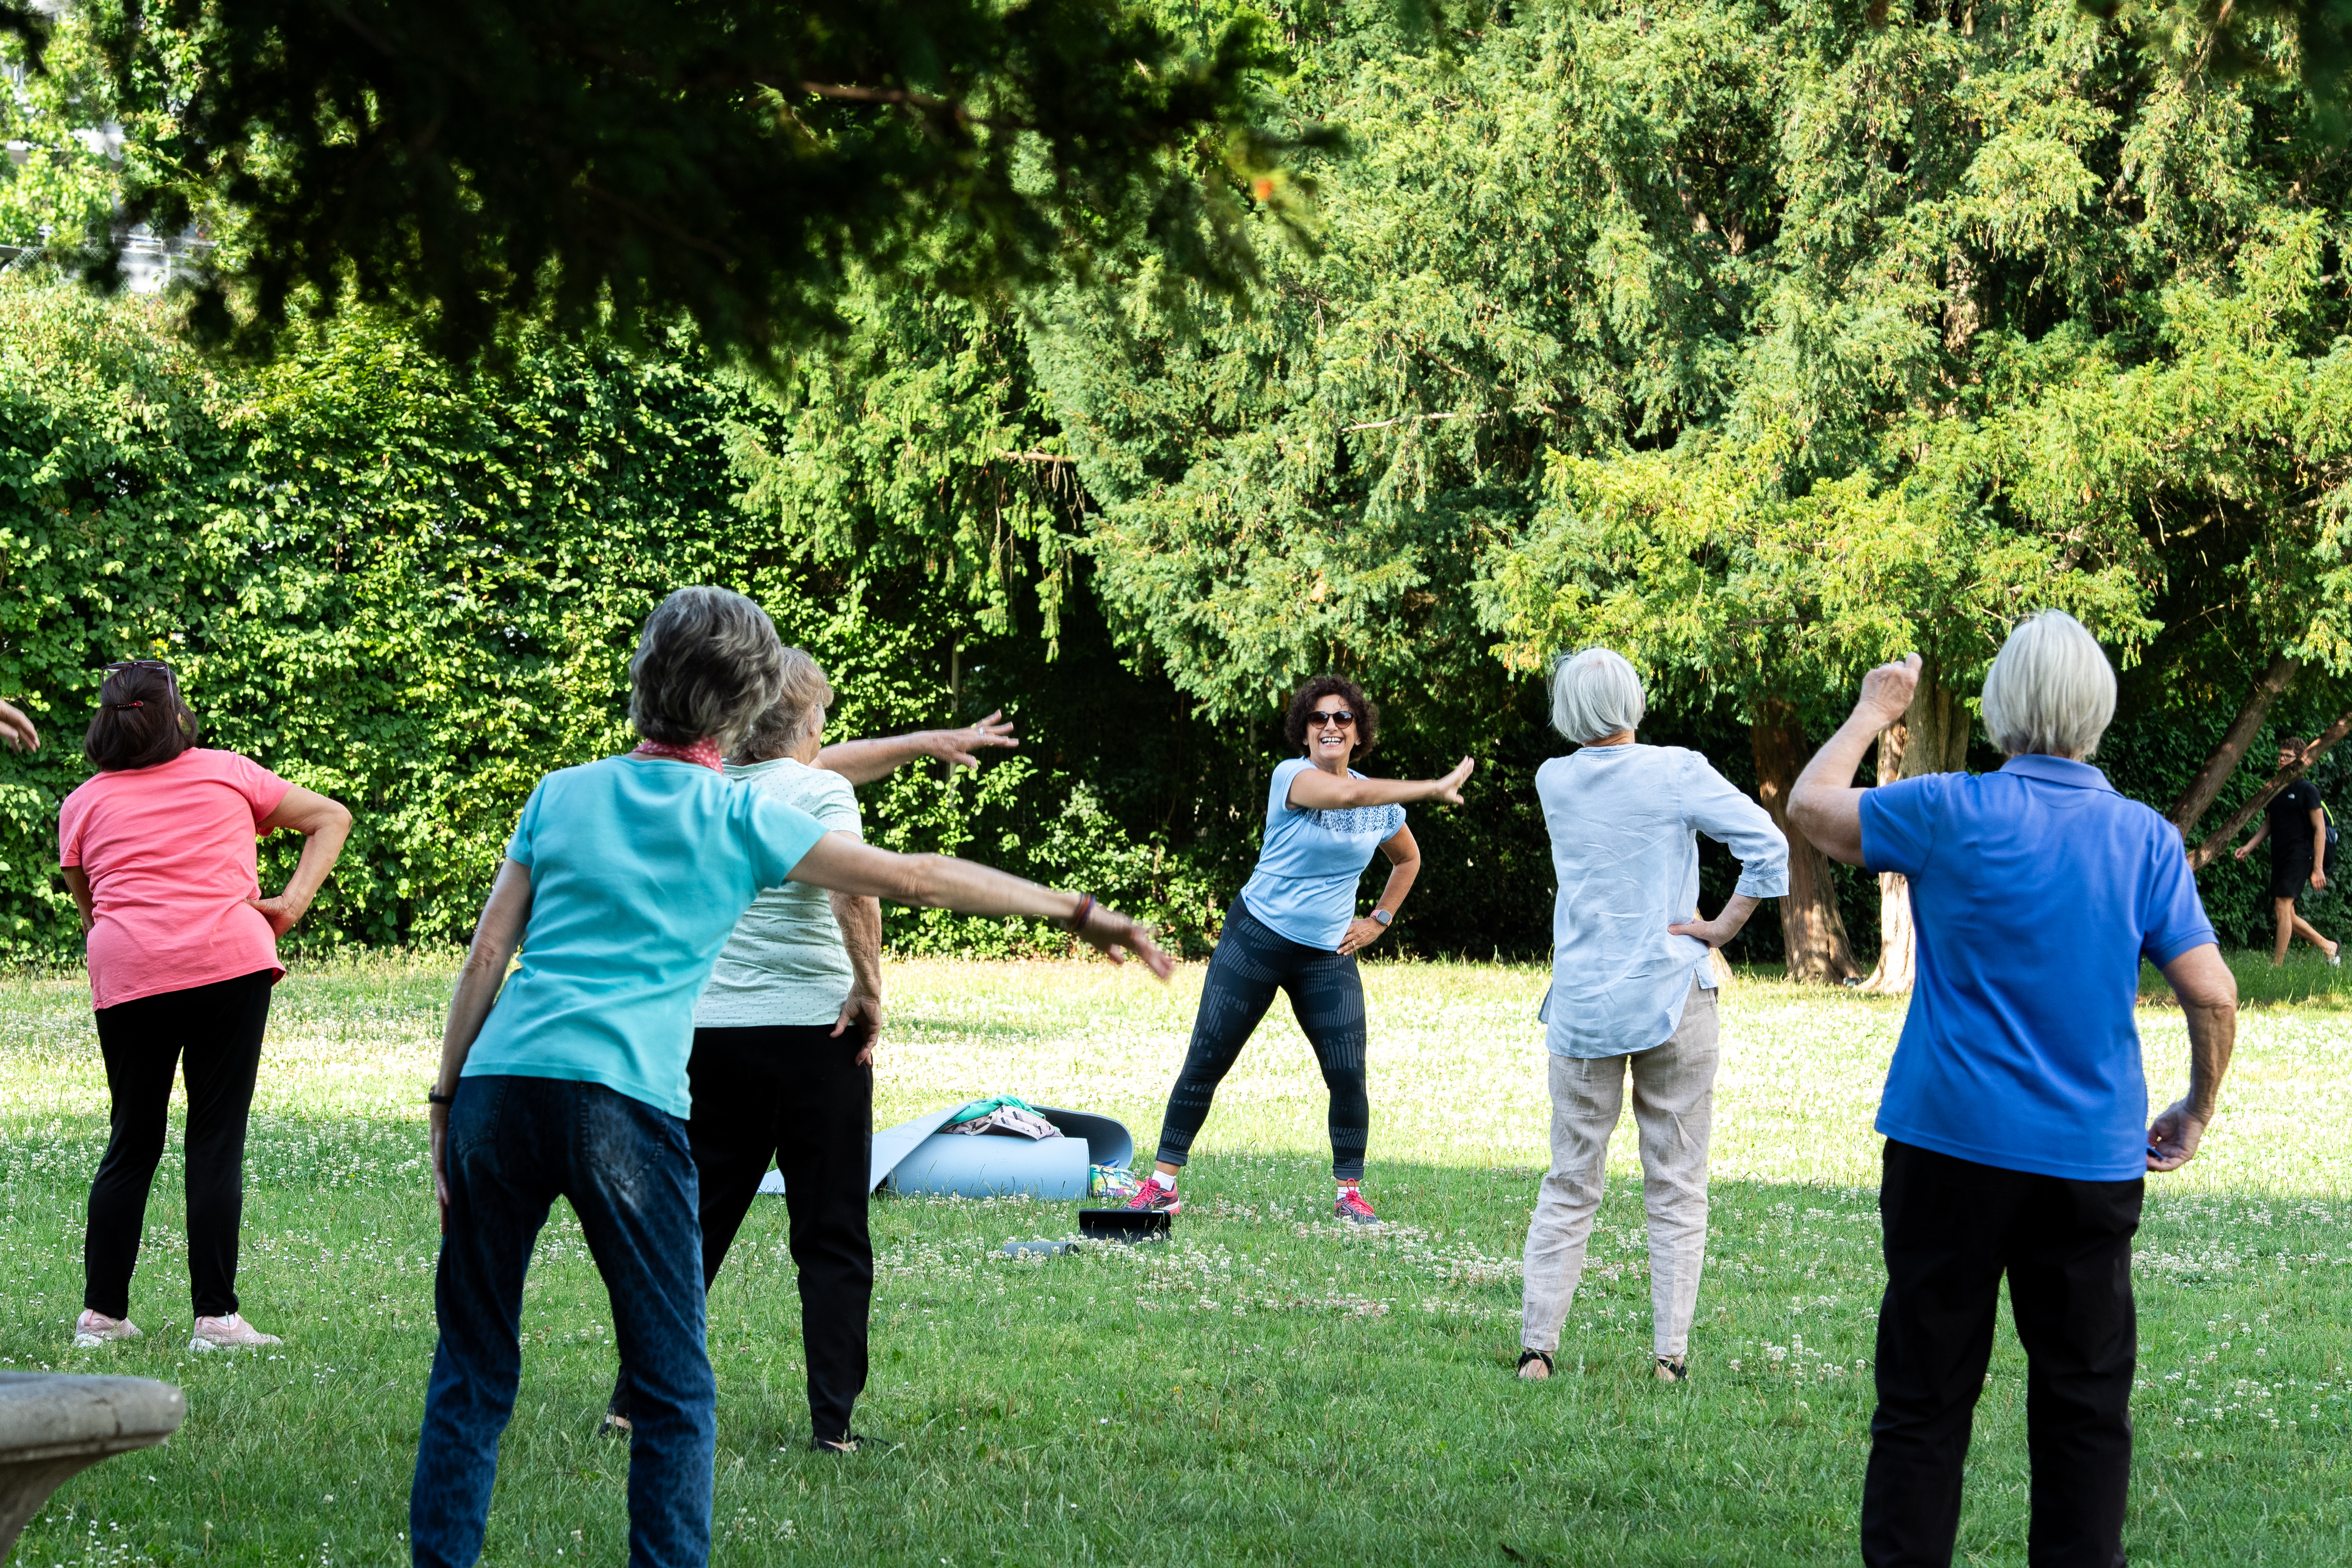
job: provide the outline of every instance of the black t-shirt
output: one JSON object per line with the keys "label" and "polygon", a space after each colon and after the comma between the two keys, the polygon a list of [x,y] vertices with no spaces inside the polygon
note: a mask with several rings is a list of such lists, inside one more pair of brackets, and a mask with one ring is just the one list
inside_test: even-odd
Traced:
{"label": "black t-shirt", "polygon": [[2266,808],[2273,857],[2282,860],[2305,859],[2312,855],[2314,845],[2310,814],[2321,807],[2321,799],[2316,790],[2307,778],[2299,778],[2268,802]]}

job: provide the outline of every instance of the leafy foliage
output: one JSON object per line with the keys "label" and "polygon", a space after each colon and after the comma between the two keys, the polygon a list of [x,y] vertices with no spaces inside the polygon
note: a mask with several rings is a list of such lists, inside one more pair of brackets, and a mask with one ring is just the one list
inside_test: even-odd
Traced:
{"label": "leafy foliage", "polygon": [[[907,770],[868,798],[872,833],[892,847],[961,851],[1148,910],[1192,941],[1216,920],[1214,857],[1174,859],[1148,826],[1221,763],[1197,743],[1184,767],[1185,719],[1107,658],[1097,618],[1065,619],[1064,640],[1089,654],[1055,693],[1036,691],[1045,656],[1034,595],[973,602],[963,583],[910,562],[850,581],[828,572],[804,536],[737,510],[730,444],[784,445],[773,410],[703,373],[690,349],[655,363],[604,349],[539,344],[508,377],[465,376],[403,333],[363,320],[336,327],[302,353],[258,371],[219,373],[179,343],[156,309],[20,286],[0,290],[0,468],[8,486],[0,535],[0,685],[27,705],[50,738],[43,752],[0,764],[0,940],[20,958],[70,951],[75,929],[54,869],[56,803],[89,773],[75,743],[105,659],[152,652],[179,665],[209,738],[354,805],[359,824],[309,940],[427,943],[464,938],[524,796],[542,773],[625,747],[625,666],[639,621],[679,582],[720,582],[758,597],[835,675],[839,734],[963,721],[1004,704],[1023,721],[1028,750],[971,781]],[[890,936],[899,948],[1001,952],[1063,940],[1042,931],[896,911]],[[1100,716],[1121,712],[1172,757],[1139,759]]]}
{"label": "leafy foliage", "polygon": [[290,7],[252,0],[100,1],[84,25],[112,63],[110,117],[155,122],[162,153],[125,169],[122,219],[172,233],[203,221],[226,242],[192,303],[192,322],[206,339],[267,353],[293,316],[331,314],[346,300],[414,314],[438,350],[467,362],[520,325],[667,322],[683,314],[716,352],[761,358],[837,321],[833,305],[855,265],[911,289],[979,295],[1071,272],[1136,246],[1180,276],[1229,289],[1253,267],[1239,223],[1253,182],[1286,211],[1290,187],[1273,176],[1291,142],[1260,126],[1252,85],[1271,62],[1253,17],[1239,13],[1199,45],[1124,0],[824,0],[682,6],[646,0],[436,0]]}
{"label": "leafy foliage", "polygon": [[[2281,35],[2230,80],[2063,0],[1874,15],[1845,1],[1530,2],[1410,26],[1385,0],[1280,10],[1288,74],[1264,82],[1300,184],[1225,214],[1242,275],[1152,262],[1015,303],[967,289],[916,240],[836,256],[820,292],[835,335],[752,377],[714,368],[726,326],[626,357],[596,338],[516,340],[498,374],[461,374],[371,316],[309,339],[284,364],[211,371],[130,319],[10,295],[11,577],[70,610],[54,626],[31,609],[6,647],[53,713],[128,639],[180,637],[226,735],[383,806],[385,837],[335,929],[370,941],[461,931],[520,788],[544,768],[615,745],[619,664],[636,615],[677,582],[744,586],[835,670],[841,730],[898,728],[1013,706],[1031,740],[1016,759],[947,785],[907,773],[871,795],[877,831],[904,847],[945,846],[1144,904],[1197,940],[1247,870],[1278,702],[1328,667],[1383,704],[1382,772],[1420,773],[1480,756],[1468,805],[1415,816],[1431,870],[1399,937],[1427,951],[1522,951],[1541,943],[1545,838],[1525,786],[1557,748],[1528,672],[1585,640],[1618,643],[1651,679],[1650,737],[1699,745],[1742,780],[1746,729],[1768,706],[1819,731],[1863,666],[1913,647],[1930,658],[1948,706],[2023,610],[2074,610],[2126,668],[2118,780],[2161,806],[2221,731],[2249,681],[2286,650],[2306,662],[2273,721],[2314,729],[2352,693],[2344,285],[2346,161]],[[893,941],[979,951],[1037,940],[943,917],[894,917]],[[1211,47],[1243,24],[1219,3],[1164,9],[1166,37]],[[60,941],[56,894],[24,876],[22,952]],[[1105,243],[1134,216],[1108,195],[1052,210]],[[36,824],[65,775],[7,772],[16,821]],[[1313,244],[1288,244],[1283,192],[1313,182],[1321,204]],[[2227,922],[2241,871],[2208,874]]]}

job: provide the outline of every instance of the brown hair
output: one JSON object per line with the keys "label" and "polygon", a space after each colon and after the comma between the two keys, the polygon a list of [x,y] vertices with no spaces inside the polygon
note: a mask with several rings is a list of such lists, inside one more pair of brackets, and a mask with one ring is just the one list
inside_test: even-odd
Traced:
{"label": "brown hair", "polygon": [[1286,735],[1293,749],[1305,749],[1310,715],[1322,697],[1339,696],[1355,716],[1356,743],[1349,761],[1360,760],[1371,750],[1377,736],[1378,710],[1354,682],[1334,674],[1317,677],[1301,688],[1290,701],[1286,721]]}
{"label": "brown hair", "polygon": [[200,727],[196,717],[181,698],[175,676],[169,667],[151,660],[112,668],[100,687],[98,709],[85,735],[85,753],[100,771],[136,771],[168,762],[196,744]]}

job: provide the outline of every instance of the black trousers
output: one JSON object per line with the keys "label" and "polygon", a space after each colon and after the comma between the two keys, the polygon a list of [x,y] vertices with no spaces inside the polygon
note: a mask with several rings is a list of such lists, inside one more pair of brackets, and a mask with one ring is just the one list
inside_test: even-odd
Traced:
{"label": "black trousers", "polygon": [[140,998],[94,1012],[111,1101],[110,1137],[91,1184],[85,1242],[85,1307],[111,1318],[125,1318],[150,1189],[164,1144],[174,1070],[184,1074],[189,1106],[184,1142],[184,1188],[193,1309],[196,1316],[227,1316],[239,1308],[235,1288],[241,1222],[243,1152],[275,971],[264,970],[234,979]]}
{"label": "black trousers", "polygon": [[2124,1562],[2121,1544],[2131,1451],[2128,1409],[2136,1363],[2136,1315],[2129,1277],[2130,1246],[2141,1212],[2144,1181],[2074,1181],[1991,1167],[1889,1140],[1885,1147],[1881,1205],[1888,1281],[1877,1329],[1876,1408],[1861,1517],[1862,1556],[1874,1568],[1950,1563],[1960,1510],[1963,1462],[1991,1350],[2000,1280],[2007,1273],[2015,1327],[2029,1359],[2027,1415],[2032,1476],[2028,1559],[2034,1568],[2116,1568]]}
{"label": "black trousers", "polygon": [[1280,990],[1288,994],[1294,1014],[1314,1051],[1329,1091],[1328,1128],[1336,1178],[1353,1181],[1362,1176],[1369,1131],[1365,1006],[1355,956],[1307,946],[1284,938],[1255,918],[1238,897],[1232,904],[1206,977],[1187,1056],[1166,1108],[1156,1159],[1179,1168],[1188,1163],[1190,1145],[1206,1120],[1217,1089]]}
{"label": "black trousers", "polygon": [[[834,1037],[825,1026],[696,1029],[689,1066],[692,1108],[688,1131],[698,1178],[705,1288],[714,1280],[772,1163],[784,1175],[792,1255],[797,1268],[808,1397],[814,1436],[836,1441],[850,1432],[853,1405],[866,1383],[873,1263],[867,1220],[873,1071],[855,1060],[867,1041],[857,1030]],[[624,1366],[611,1406],[614,1415],[628,1415],[629,1373]]]}

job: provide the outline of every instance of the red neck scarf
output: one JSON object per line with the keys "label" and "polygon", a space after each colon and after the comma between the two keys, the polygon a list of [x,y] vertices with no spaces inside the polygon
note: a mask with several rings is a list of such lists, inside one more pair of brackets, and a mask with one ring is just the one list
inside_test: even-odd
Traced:
{"label": "red neck scarf", "polygon": [[628,754],[634,756],[681,761],[723,773],[721,752],[713,739],[706,737],[688,745],[679,745],[644,740]]}

